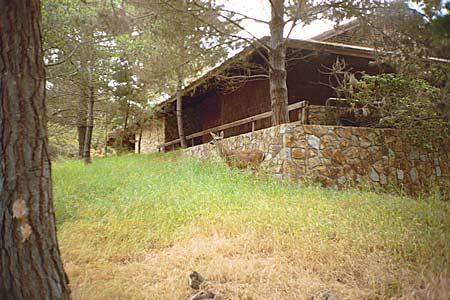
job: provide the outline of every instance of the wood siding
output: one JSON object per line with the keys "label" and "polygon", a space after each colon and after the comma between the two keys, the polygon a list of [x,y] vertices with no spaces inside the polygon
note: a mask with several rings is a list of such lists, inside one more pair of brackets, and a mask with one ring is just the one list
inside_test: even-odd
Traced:
{"label": "wood siding", "polygon": [[[184,97],[186,136],[190,134],[265,112],[270,111],[270,103],[269,80],[261,80],[249,81],[233,91],[225,93],[218,90],[213,90],[195,97]],[[289,105],[307,99],[311,105],[324,105],[327,98],[335,96],[332,89],[327,86],[330,82],[328,74],[324,74],[332,65],[338,57],[337,55],[326,53],[310,53],[307,58],[290,63],[287,68],[288,72],[287,80]],[[339,58],[344,58],[348,67],[355,71],[363,71],[367,74],[375,74],[388,71],[369,64],[369,59],[346,56],[339,56]],[[179,138],[176,129],[176,119],[174,114],[170,114],[166,123],[166,142]],[[234,136],[252,131],[252,124],[247,124],[225,130],[225,137]],[[255,123],[255,130],[271,127],[271,118],[260,120]],[[204,136],[193,141],[195,145],[210,141],[210,136]],[[298,120],[298,111],[290,111],[290,122]],[[192,146],[192,141],[188,141],[188,145]]]}

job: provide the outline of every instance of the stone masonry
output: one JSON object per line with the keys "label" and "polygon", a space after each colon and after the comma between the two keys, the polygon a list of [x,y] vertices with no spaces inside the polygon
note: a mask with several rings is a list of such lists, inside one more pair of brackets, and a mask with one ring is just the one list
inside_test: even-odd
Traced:
{"label": "stone masonry", "polygon": [[[440,144],[434,144],[432,150],[427,150],[422,147],[414,146],[404,131],[393,129],[380,129],[357,127],[327,126],[317,125],[302,125],[298,122],[273,127],[229,138],[223,140],[225,146],[234,150],[247,150],[258,149],[266,152],[266,158],[260,167],[280,179],[288,179],[294,181],[319,182],[326,186],[338,188],[361,184],[382,187],[394,186],[401,187],[412,193],[434,189],[439,189],[446,199],[450,194],[450,140]],[[201,159],[218,155],[213,145],[203,144],[185,150],[188,154]]]}

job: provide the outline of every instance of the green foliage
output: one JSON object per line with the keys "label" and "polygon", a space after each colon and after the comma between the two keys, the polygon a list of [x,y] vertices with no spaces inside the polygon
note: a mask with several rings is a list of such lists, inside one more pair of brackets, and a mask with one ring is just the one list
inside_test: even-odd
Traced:
{"label": "green foliage", "polygon": [[[48,126],[49,142],[49,153],[52,160],[53,161],[63,160],[77,158],[78,154],[78,148],[77,133],[76,129],[69,126],[65,126],[54,122],[50,122],[46,125]],[[105,144],[105,132],[101,130],[103,126],[97,123],[98,130],[93,131],[92,142],[92,148],[91,152],[98,154],[104,155],[103,151]],[[108,153],[112,153],[110,147]]]}
{"label": "green foliage", "polygon": [[74,129],[70,129],[61,125],[57,123],[48,123],[49,141],[49,146],[50,156],[52,160],[60,159],[75,158],[78,153],[78,143],[76,138],[77,134]]}
{"label": "green foliage", "polygon": [[[211,5],[211,1],[167,1],[163,0],[151,1],[135,0],[133,4],[136,11],[144,14],[150,10],[159,17],[155,18],[154,16],[143,19],[135,36],[129,39],[134,48],[130,50],[135,53],[139,52],[141,59],[145,64],[137,70],[138,74],[147,82],[149,91],[155,91],[160,95],[164,93],[171,95],[175,92],[177,83],[181,81],[183,86],[195,79],[206,70],[214,66],[225,59],[235,43],[234,39],[229,37],[237,32],[236,27],[224,21],[215,12],[208,9],[199,9],[205,5]],[[149,51],[141,51],[145,48]]]}
{"label": "green foliage", "polygon": [[[94,136],[103,135],[105,131],[128,129],[137,130],[144,123],[145,109],[150,102],[174,92],[177,81],[187,82],[208,68],[215,65],[227,55],[230,42],[228,36],[221,36],[216,30],[229,30],[229,25],[223,23],[217,16],[205,11],[196,10],[193,3],[188,1],[185,6],[171,1],[141,1],[103,0],[99,1],[46,0],[42,2],[43,20],[43,34],[48,83],[47,102],[50,123],[59,124],[58,132],[65,128],[67,134],[77,127],[82,131],[86,125],[88,102],[94,89]],[[66,153],[65,147],[60,142],[53,144],[55,152]],[[61,139],[52,136],[52,143]]]}
{"label": "green foliage", "polygon": [[440,90],[421,79],[409,79],[403,76],[394,74],[383,74],[373,76],[365,75],[356,83],[354,97],[360,103],[369,111],[372,117],[376,117],[372,126],[411,129],[411,136],[424,145],[430,146],[429,141],[441,141],[449,138],[447,130],[450,130],[450,121],[445,119],[442,111]]}
{"label": "green foliage", "polygon": [[421,79],[409,79],[399,75],[393,74],[382,74],[373,76],[365,75],[358,82],[357,87],[357,91],[354,96],[363,104],[371,108],[376,110],[380,117],[378,125],[382,127],[411,128],[421,128],[428,127],[439,128],[443,126],[442,120],[438,108],[440,94],[438,89]]}
{"label": "green foliage", "polygon": [[[402,1],[393,1],[365,20],[373,31],[378,32],[374,37],[374,42],[378,51],[378,59],[380,63],[385,63],[395,68],[397,73],[412,80],[420,78],[425,80],[435,87],[439,88],[440,98],[432,103],[427,110],[431,118],[437,110],[447,123],[443,125],[447,127],[450,120],[450,65],[448,61],[450,57],[449,14],[449,4],[444,1],[428,1],[414,0],[409,3]],[[419,9],[415,10],[409,7],[411,2],[416,4]]]}

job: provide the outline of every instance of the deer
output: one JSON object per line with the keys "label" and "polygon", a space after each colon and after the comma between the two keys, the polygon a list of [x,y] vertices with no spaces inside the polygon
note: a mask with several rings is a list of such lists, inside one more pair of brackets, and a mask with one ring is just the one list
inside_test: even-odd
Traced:
{"label": "deer", "polygon": [[212,139],[209,143],[216,146],[219,156],[224,159],[228,166],[232,168],[235,167],[240,169],[244,169],[252,166],[255,170],[259,170],[261,164],[265,157],[265,153],[260,150],[231,150],[226,148],[223,143],[224,133],[223,131],[218,135],[211,132]]}

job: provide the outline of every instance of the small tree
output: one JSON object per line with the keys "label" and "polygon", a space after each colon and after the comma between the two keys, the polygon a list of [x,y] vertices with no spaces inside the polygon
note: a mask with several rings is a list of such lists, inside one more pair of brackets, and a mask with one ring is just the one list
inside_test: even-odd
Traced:
{"label": "small tree", "polygon": [[[184,0],[171,1],[159,0],[152,2],[145,2],[135,1],[141,11],[143,8],[153,11],[152,15],[147,17],[147,22],[139,26],[139,39],[144,48],[153,50],[141,56],[141,61],[144,65],[144,69],[140,71],[141,77],[150,77],[151,83],[147,87],[154,90],[163,86],[168,94],[176,93],[176,112],[178,132],[182,148],[187,147],[183,118],[183,101],[184,94],[183,89],[187,82],[198,76],[205,70],[214,66],[225,58],[228,52],[233,46],[233,39],[229,39],[235,28],[222,20],[214,11],[206,9],[202,10],[192,1]],[[207,5],[207,1],[198,1],[203,5]]]}
{"label": "small tree", "polygon": [[47,62],[47,78],[51,85],[49,92],[50,121],[61,124],[69,130],[75,127],[77,131],[78,145],[78,157],[84,159],[86,163],[90,163],[90,149],[94,123],[94,105],[97,101],[99,62],[105,56],[106,50],[97,46],[101,42],[105,42],[105,37],[99,35],[100,30],[99,12],[101,3],[94,7],[73,0],[52,1],[46,0],[43,3],[44,12],[43,19],[44,28],[43,35],[45,50],[44,55]]}
{"label": "small tree", "polygon": [[366,75],[360,74],[360,80],[346,67],[343,61],[338,60],[328,72],[330,76],[330,87],[333,88],[338,98],[343,97],[351,102],[337,110],[336,115],[339,122],[345,120],[361,126],[374,127],[382,127],[408,129],[411,137],[424,146],[431,146],[430,141],[442,141],[449,138],[450,124],[442,111],[440,89],[433,86],[428,82],[422,79],[411,79],[405,76],[397,74]]}
{"label": "small tree", "polygon": [[420,79],[409,79],[400,75],[392,74],[385,74],[381,75],[371,76],[366,75],[357,82],[354,96],[360,103],[376,113],[380,118],[373,126],[404,128],[429,129],[446,128],[450,129],[450,124],[446,124],[445,120],[441,114],[439,105],[440,94],[438,88],[432,86],[424,80]]}

